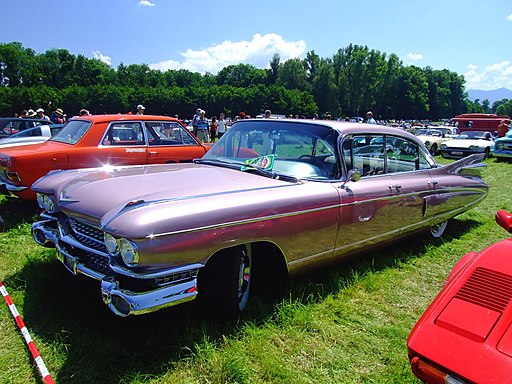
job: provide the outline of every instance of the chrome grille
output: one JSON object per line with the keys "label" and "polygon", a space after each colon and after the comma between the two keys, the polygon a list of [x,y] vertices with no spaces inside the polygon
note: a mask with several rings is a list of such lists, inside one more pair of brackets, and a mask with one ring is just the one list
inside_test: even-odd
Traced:
{"label": "chrome grille", "polygon": [[512,276],[507,275],[499,272],[483,268],[477,268],[466,282],[461,288],[455,297],[460,299],[498,312],[502,312],[512,299]]}
{"label": "chrome grille", "polygon": [[72,229],[74,237],[81,243],[86,246],[102,252],[107,254],[107,250],[105,245],[104,240],[103,232],[98,228],[88,224],[84,223],[72,218],[69,218],[69,222]]}

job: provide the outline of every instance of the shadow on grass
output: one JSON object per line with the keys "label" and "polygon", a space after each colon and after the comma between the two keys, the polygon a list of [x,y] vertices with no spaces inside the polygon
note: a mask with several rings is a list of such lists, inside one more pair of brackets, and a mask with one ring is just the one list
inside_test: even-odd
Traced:
{"label": "shadow on grass", "polygon": [[[71,276],[49,251],[46,258],[28,262],[23,269],[5,279],[3,283],[25,291],[24,308],[24,319],[31,332],[44,341],[48,349],[55,351],[55,360],[64,359],[60,371],[51,373],[58,383],[114,383],[158,377],[174,367],[182,359],[192,357],[205,341],[222,343],[224,337],[236,334],[245,322],[261,324],[273,317],[275,313],[274,303],[265,302],[258,298],[250,306],[241,323],[229,324],[213,321],[198,309],[194,302],[145,315],[121,318],[111,313],[101,300],[99,283],[88,278]],[[295,300],[309,302],[307,298],[311,295],[319,300],[338,291],[341,286],[351,286],[355,270],[359,276],[375,271],[391,267],[413,255],[422,255],[430,245],[457,238],[482,223],[469,219],[456,221],[449,226],[444,240],[434,239],[428,235],[417,235],[390,246],[358,255],[331,268],[319,270],[299,279],[294,279],[285,295]]]}
{"label": "shadow on grass", "polygon": [[29,222],[30,223],[38,219],[40,210],[35,201],[28,201],[15,198],[11,198],[3,197],[3,199],[0,203],[0,217],[4,222],[4,231],[14,228],[21,224]]}

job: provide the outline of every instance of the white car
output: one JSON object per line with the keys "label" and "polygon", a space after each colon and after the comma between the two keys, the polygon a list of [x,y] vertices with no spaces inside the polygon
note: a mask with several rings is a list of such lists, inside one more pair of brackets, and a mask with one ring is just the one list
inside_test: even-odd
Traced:
{"label": "white car", "polygon": [[444,135],[442,131],[435,129],[428,129],[424,132],[421,132],[421,134],[417,136],[424,144],[429,151],[432,155],[436,155],[441,144],[449,139],[449,138]]}
{"label": "white car", "polygon": [[443,142],[440,146],[439,150],[443,158],[447,158],[458,159],[476,153],[484,153],[484,158],[488,158],[494,149],[495,145],[492,134],[490,132],[482,131],[465,131],[454,139]]}
{"label": "white car", "polygon": [[40,143],[45,142],[61,130],[64,124],[51,124],[49,125],[41,125],[31,128],[23,130],[8,137],[0,139],[0,148],[7,147],[25,145]]}

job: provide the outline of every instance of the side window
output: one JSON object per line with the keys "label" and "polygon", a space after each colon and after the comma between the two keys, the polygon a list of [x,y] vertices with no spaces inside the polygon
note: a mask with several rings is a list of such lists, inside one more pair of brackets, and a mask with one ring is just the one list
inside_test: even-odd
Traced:
{"label": "side window", "polygon": [[196,145],[196,143],[188,131],[182,127],[178,122],[145,122],[148,134],[149,145],[171,145]]}
{"label": "side window", "polygon": [[115,123],[111,125],[102,141],[102,145],[125,146],[141,145],[144,144],[144,139],[142,131],[142,127],[140,123],[136,122],[130,123],[126,123]]}
{"label": "side window", "polygon": [[368,176],[385,173],[384,136],[375,134],[370,134],[366,135],[356,135],[344,142],[342,147],[343,155],[347,170],[358,169],[362,176]]}

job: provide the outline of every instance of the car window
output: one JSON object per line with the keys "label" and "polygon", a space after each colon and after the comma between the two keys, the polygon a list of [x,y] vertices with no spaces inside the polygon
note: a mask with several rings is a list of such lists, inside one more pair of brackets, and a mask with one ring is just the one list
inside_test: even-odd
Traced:
{"label": "car window", "polygon": [[186,129],[176,122],[145,122],[146,129],[147,129],[149,145],[197,145],[197,143]]}
{"label": "car window", "polygon": [[57,135],[54,136],[51,140],[65,143],[74,144],[78,142],[85,134],[91,126],[91,122],[82,120],[70,120]]}
{"label": "car window", "polygon": [[101,143],[102,145],[125,146],[144,145],[144,139],[141,122],[119,122],[117,123],[112,123],[109,127]]}
{"label": "car window", "polygon": [[369,176],[392,173],[413,171],[420,169],[430,169],[432,166],[425,154],[420,151],[419,146],[415,143],[406,139],[387,135],[373,134],[366,134],[364,135],[355,135],[344,140],[342,147],[343,157],[347,170],[358,169],[362,176]]}

